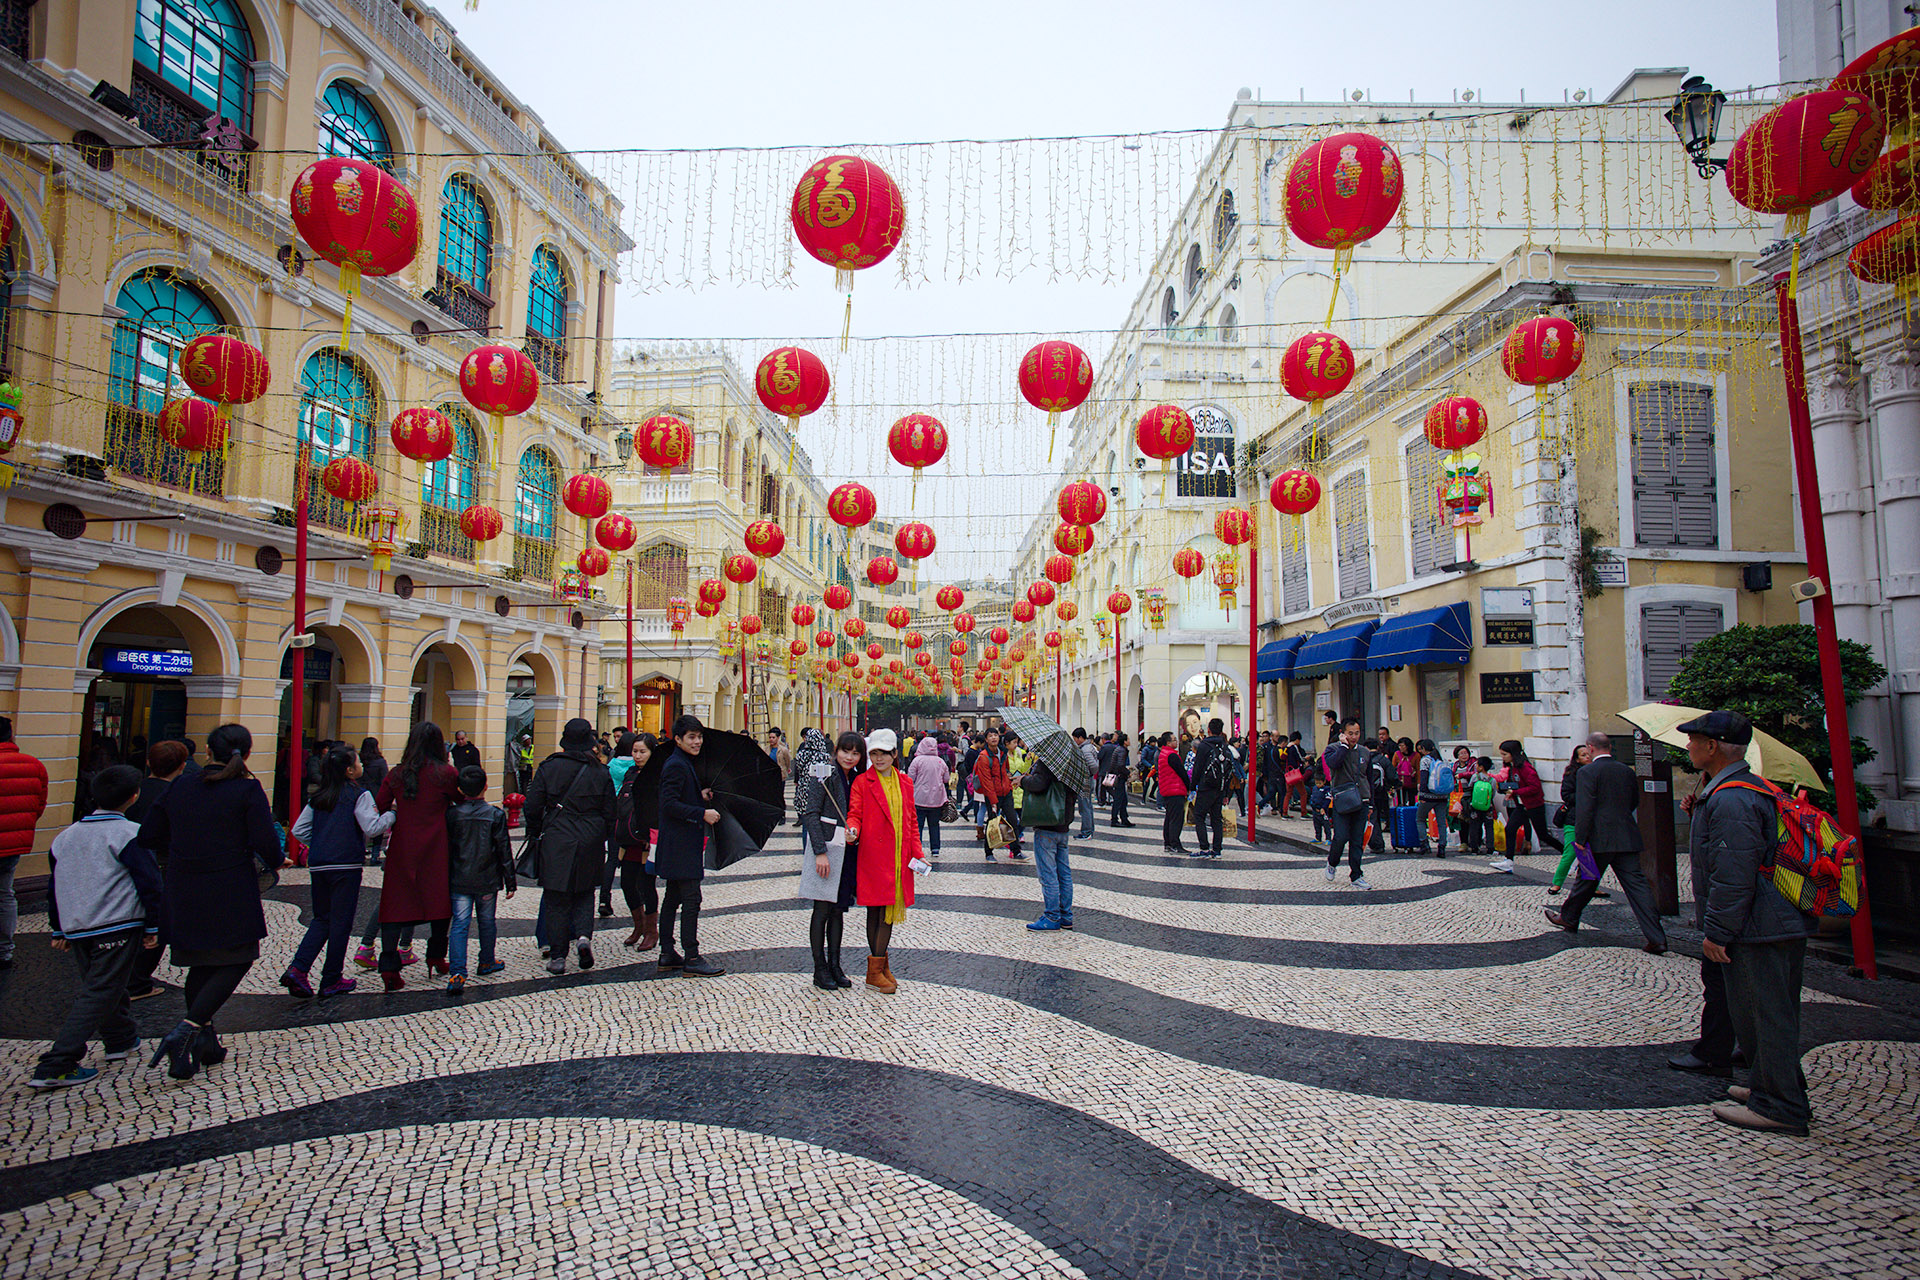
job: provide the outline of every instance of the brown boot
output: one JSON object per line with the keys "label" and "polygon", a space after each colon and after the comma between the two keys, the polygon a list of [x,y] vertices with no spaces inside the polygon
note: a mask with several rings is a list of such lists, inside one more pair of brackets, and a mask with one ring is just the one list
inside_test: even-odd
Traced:
{"label": "brown boot", "polygon": [[886,958],[878,956],[869,956],[866,983],[884,993],[891,994],[897,990],[897,984],[888,970]]}
{"label": "brown boot", "polygon": [[657,912],[645,913],[642,918],[643,924],[642,934],[637,949],[642,952],[652,951],[659,941],[659,916]]}
{"label": "brown boot", "polygon": [[644,932],[644,914],[640,911],[636,910],[631,912],[631,917],[633,925],[632,929],[622,945],[629,950],[639,950],[636,945],[642,937]]}

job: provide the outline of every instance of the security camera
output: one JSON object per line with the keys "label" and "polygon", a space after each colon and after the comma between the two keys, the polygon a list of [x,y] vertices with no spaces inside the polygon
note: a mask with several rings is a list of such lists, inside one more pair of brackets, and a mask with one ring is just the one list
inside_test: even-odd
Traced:
{"label": "security camera", "polygon": [[1818,578],[1810,578],[1792,584],[1790,590],[1795,599],[1804,602],[1809,602],[1827,594],[1826,586]]}

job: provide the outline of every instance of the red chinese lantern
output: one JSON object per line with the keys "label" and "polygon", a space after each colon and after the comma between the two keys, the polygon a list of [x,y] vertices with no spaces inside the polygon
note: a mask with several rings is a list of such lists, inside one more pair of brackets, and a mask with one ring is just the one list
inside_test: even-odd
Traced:
{"label": "red chinese lantern", "polygon": [[1909,143],[1892,148],[1877,160],[1851,188],[1852,198],[1862,207],[1877,211],[1903,210],[1910,211],[1920,204],[1920,150]]}
{"label": "red chinese lantern", "polygon": [[952,617],[951,625],[957,633],[966,634],[973,632],[977,625],[975,617],[971,613],[963,612]]}
{"label": "red chinese lantern", "polygon": [[454,428],[448,418],[434,409],[416,407],[403,410],[394,417],[390,429],[390,436],[395,449],[403,456],[419,462],[431,463],[446,459],[452,453],[455,442]]}
{"label": "red chinese lantern", "polygon": [[728,592],[725,583],[715,578],[703,579],[698,588],[698,599],[703,603],[717,607],[726,600]]}
{"label": "red chinese lantern", "polygon": [[1063,600],[1055,607],[1055,612],[1060,621],[1070,623],[1078,617],[1078,607],[1076,603],[1070,600]]}
{"label": "red chinese lantern", "polygon": [[808,651],[807,641],[795,638],[789,642],[788,651],[795,658],[803,657]]}
{"label": "red chinese lantern", "polygon": [[661,414],[650,417],[641,423],[633,434],[634,450],[644,467],[660,470],[663,480],[675,469],[688,465],[693,455],[694,441],[692,429],[686,422],[670,414]]}
{"label": "red chinese lantern", "polygon": [[1057,630],[1048,630],[1043,637],[1043,642],[1049,649],[1059,649],[1065,643],[1062,633]]}
{"label": "red chinese lantern", "polygon": [[[1321,497],[1321,485],[1315,476],[1303,470],[1289,470],[1275,477],[1269,489],[1270,502],[1279,513],[1297,517],[1305,515],[1316,507]],[[1193,571],[1182,575],[1190,577],[1198,574],[1202,567],[1200,553],[1193,550]]]}
{"label": "red chinese lantern", "polygon": [[594,539],[602,547],[615,554],[625,552],[635,545],[638,534],[637,529],[629,518],[619,513],[611,513],[602,517],[594,526]]}
{"label": "red chinese lantern", "polygon": [[999,647],[993,644],[989,644],[983,647],[981,661],[983,670],[994,661],[1001,657],[1001,652]]}
{"label": "red chinese lantern", "polygon": [[477,543],[486,543],[501,535],[504,529],[504,521],[500,513],[492,507],[484,504],[474,504],[463,510],[459,518],[459,528],[464,536]]}
{"label": "red chinese lantern", "polygon": [[841,669],[841,665],[837,659],[829,658],[825,664],[825,670],[829,676],[838,674]]}
{"label": "red chinese lantern", "polygon": [[848,293],[842,336],[843,351],[850,333],[853,272],[877,264],[892,253],[905,233],[904,205],[898,186],[878,165],[850,155],[833,155],[814,163],[800,179],[792,199],[790,217],[796,235],[809,254],[836,269],[835,288]]}
{"label": "red chinese lantern", "polygon": [[790,610],[790,618],[796,627],[803,628],[812,626],[816,619],[816,612],[812,605],[804,603],[798,603]]}
{"label": "red chinese lantern", "polygon": [[967,652],[967,646],[965,640],[955,639],[948,644],[949,653],[957,660],[964,658]]}
{"label": "red chinese lantern", "polygon": [[1507,335],[1502,347],[1502,367],[1510,379],[1519,384],[1538,387],[1561,382],[1577,371],[1584,357],[1585,337],[1571,321],[1553,316],[1543,315],[1520,322]]}
{"label": "red chinese lantern", "polygon": [[728,555],[723,561],[722,571],[727,580],[738,585],[744,585],[755,580],[758,572],[756,562],[749,556],[737,553]]}
{"label": "red chinese lantern", "polygon": [[1063,523],[1056,527],[1052,541],[1057,551],[1065,555],[1076,556],[1090,549],[1093,544],[1093,531],[1089,526]]}
{"label": "red chinese lantern", "polygon": [[463,396],[471,406],[489,417],[489,455],[497,461],[499,440],[504,428],[504,417],[521,415],[536,401],[540,385],[539,371],[529,356],[519,349],[501,344],[491,344],[475,348],[462,359],[458,377]]}
{"label": "red chinese lantern", "polygon": [[869,644],[866,648],[866,656],[871,661],[878,661],[884,656],[884,651],[881,645],[876,642]]}
{"label": "red chinese lantern", "polygon": [[860,618],[856,616],[845,619],[842,624],[842,630],[845,635],[856,639],[864,635],[866,631],[866,623]]}
{"label": "red chinese lantern", "polygon": [[914,654],[914,660],[917,665],[923,668],[931,668],[935,661],[934,656],[930,653],[923,650]]}
{"label": "red chinese lantern", "polygon": [[1047,579],[1057,584],[1064,585],[1072,581],[1074,574],[1074,562],[1072,558],[1063,554],[1056,554],[1047,560],[1044,567],[1044,573]]}
{"label": "red chinese lantern", "polygon": [[876,556],[869,561],[866,571],[868,579],[876,586],[884,588],[897,581],[899,574],[897,563],[889,556]]}
{"label": "red chinese lantern", "polygon": [[[895,675],[899,675],[905,671],[905,664],[901,659],[896,658],[888,660],[887,670]],[[878,645],[873,647],[877,649]]]}
{"label": "red chinese lantern", "polygon": [[1316,331],[1305,334],[1291,343],[1283,357],[1281,368],[1282,387],[1290,397],[1310,403],[1310,417],[1320,416],[1324,410],[1324,401],[1338,395],[1350,385],[1356,370],[1351,348],[1344,340],[1332,332]]}
{"label": "red chinese lantern", "polygon": [[925,642],[924,636],[918,630],[908,630],[903,637],[903,645],[910,650],[916,650],[921,648]]}
{"label": "red chinese lantern", "polygon": [[589,525],[609,511],[612,500],[611,487],[604,478],[589,474],[576,474],[568,479],[562,490],[563,503],[568,511],[581,518]]}
{"label": "red chinese lantern", "polygon": [[1003,626],[996,626],[989,631],[989,638],[994,645],[1004,645],[1008,643],[1010,636],[1008,629]]}
{"label": "red chinese lantern", "polygon": [[1030,600],[1022,599],[1012,604],[1011,615],[1014,621],[1023,624],[1033,623],[1037,615],[1037,608]]}
{"label": "red chinese lantern", "polygon": [[786,543],[785,534],[776,522],[762,519],[750,523],[744,532],[743,540],[749,552],[758,559],[763,561],[780,554]]}
{"label": "red chinese lantern", "polygon": [[963,605],[965,600],[964,592],[957,586],[948,585],[940,588],[936,595],[936,604],[942,609],[950,613]]}
{"label": "red chinese lantern", "polygon": [[1132,607],[1132,600],[1130,595],[1123,591],[1115,591],[1108,596],[1106,602],[1108,611],[1117,618],[1126,614]]}
{"label": "red chinese lantern", "polygon": [[1748,126],[1733,146],[1725,170],[1728,191],[1739,204],[1760,213],[1787,215],[1787,235],[1798,235],[1806,229],[1811,208],[1848,190],[1878,158],[1886,131],[1880,117],[1865,94],[1829,88],[1798,96],[1772,109]]}
{"label": "red chinese lantern", "polygon": [[1136,442],[1142,454],[1163,462],[1163,471],[1172,459],[1190,450],[1195,441],[1195,428],[1190,415],[1183,409],[1175,405],[1161,404],[1148,409],[1138,421],[1136,428]]}
{"label": "red chinese lantern", "polygon": [[611,559],[607,551],[598,547],[589,547],[578,554],[576,565],[579,571],[589,577],[599,577],[607,573],[611,566]]}
{"label": "red chinese lantern", "polygon": [[719,604],[702,599],[695,604],[694,611],[703,618],[710,618],[716,615],[720,608]]}
{"label": "red chinese lantern", "polygon": [[1092,373],[1091,363],[1085,352],[1075,344],[1060,340],[1050,340],[1039,343],[1028,351],[1021,361],[1018,376],[1020,391],[1031,405],[1047,412],[1050,435],[1048,463],[1053,457],[1053,438],[1059,414],[1076,408],[1084,402],[1091,391]]}
{"label": "red chinese lantern", "polygon": [[1479,402],[1470,396],[1452,396],[1441,400],[1429,409],[1424,420],[1424,430],[1427,440],[1436,449],[1455,452],[1468,448],[1485,437],[1488,427],[1488,415]]}
{"label": "red chinese lantern", "polygon": [[842,654],[840,659],[842,666],[851,672],[857,672],[860,667],[860,656],[856,651],[848,650]]}
{"label": "red chinese lantern", "polygon": [[821,649],[831,649],[835,643],[835,638],[831,630],[821,629],[814,635],[814,644]]}
{"label": "red chinese lantern", "polygon": [[163,407],[156,426],[157,432],[162,440],[187,454],[194,462],[207,450],[220,448],[226,440],[227,429],[217,406],[204,400],[185,398],[167,402]]}
{"label": "red chinese lantern", "polygon": [[872,520],[877,510],[877,502],[871,490],[857,482],[849,482],[839,486],[831,493],[828,503],[829,516],[838,524],[850,530],[864,526]]}
{"label": "red chinese lantern", "polygon": [[740,629],[745,635],[750,636],[758,635],[764,628],[763,620],[755,613],[748,613],[741,618],[739,624]]}
{"label": "red chinese lantern", "polygon": [[1909,123],[1920,110],[1920,28],[1909,28],[1860,54],[1842,70],[1829,87],[1858,93],[1868,98],[1886,127],[1898,138],[1910,132]]}
{"label": "red chinese lantern", "polygon": [[339,288],[345,300],[341,347],[349,346],[353,300],[359,296],[361,276],[389,276],[409,266],[418,253],[420,234],[419,214],[410,191],[389,173],[374,164],[354,158],[326,158],[309,165],[294,182],[289,199],[291,217],[301,237],[317,255],[339,268]]}
{"label": "red chinese lantern", "polygon": [[945,428],[938,420],[925,413],[913,413],[898,419],[889,430],[887,437],[887,449],[896,462],[913,470],[913,494],[917,499],[917,482],[922,469],[937,464],[948,449],[948,436]]}
{"label": "red chinese lantern", "polygon": [[1247,509],[1233,507],[1217,513],[1214,528],[1215,536],[1228,546],[1238,546],[1251,541],[1254,531],[1251,515]]}
{"label": "red chinese lantern", "polygon": [[1848,266],[1851,273],[1863,282],[1894,285],[1897,296],[1909,301],[1920,289],[1920,216],[1910,216],[1876,232],[1856,246],[1849,255]]}
{"label": "red chinese lantern", "polygon": [[1193,578],[1205,570],[1205,555],[1197,549],[1188,547],[1177,551],[1172,558],[1172,567],[1177,574],[1184,578]]}
{"label": "red chinese lantern", "polygon": [[[271,378],[270,366],[262,353],[250,344],[229,334],[211,333],[194,338],[183,347],[178,358],[178,365],[184,381],[197,394],[216,403],[224,416],[230,416],[230,405],[240,403],[250,403],[265,394]],[[0,222],[0,244],[6,244],[11,233],[10,211]]]}
{"label": "red chinese lantern", "polygon": [[885,614],[885,622],[897,630],[903,629],[909,625],[912,619],[910,611],[904,606],[896,605],[888,608]]}
{"label": "red chinese lantern", "polygon": [[852,594],[850,589],[844,584],[835,583],[828,586],[823,593],[823,601],[828,608],[837,611],[846,610],[852,604]]}
{"label": "red chinese lantern", "polygon": [[1065,486],[1058,497],[1057,506],[1061,520],[1069,525],[1091,526],[1103,518],[1107,508],[1106,494],[1100,486],[1089,481],[1080,481]]}
{"label": "red chinese lantern", "polygon": [[330,461],[322,471],[321,483],[324,490],[335,499],[353,505],[372,497],[378,490],[378,477],[373,467],[362,459],[352,455]]}
{"label": "red chinese lantern", "polygon": [[1311,246],[1334,251],[1335,296],[1354,249],[1390,225],[1401,204],[1403,186],[1401,165],[1392,148],[1375,136],[1362,132],[1343,132],[1317,141],[1305,147],[1288,168],[1283,191],[1284,215],[1293,234]]}
{"label": "red chinese lantern", "polygon": [[814,413],[825,404],[830,394],[831,382],[826,366],[817,356],[800,347],[779,347],[765,355],[757,366],[755,384],[756,393],[762,404],[772,412],[787,419],[790,443],[788,473],[792,471],[792,442],[797,435],[798,418]]}
{"label": "red chinese lantern", "polygon": [[1052,603],[1056,596],[1056,590],[1052,583],[1043,581],[1038,581],[1029,585],[1025,593],[1027,601],[1037,608],[1043,608]]}

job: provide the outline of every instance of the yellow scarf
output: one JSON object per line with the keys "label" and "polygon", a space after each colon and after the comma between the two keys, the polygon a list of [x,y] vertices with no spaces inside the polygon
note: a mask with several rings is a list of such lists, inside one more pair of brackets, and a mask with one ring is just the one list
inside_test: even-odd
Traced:
{"label": "yellow scarf", "polygon": [[902,788],[898,771],[891,768],[877,774],[878,780],[894,831],[894,869],[895,901],[886,909],[885,922],[894,925],[904,919],[905,909],[904,897],[905,875],[903,804]]}

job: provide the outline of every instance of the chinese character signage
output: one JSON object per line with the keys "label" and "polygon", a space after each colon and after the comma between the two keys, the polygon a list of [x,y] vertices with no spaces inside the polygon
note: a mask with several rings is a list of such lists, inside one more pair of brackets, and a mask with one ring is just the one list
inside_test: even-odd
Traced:
{"label": "chinese character signage", "polygon": [[110,649],[103,656],[101,670],[104,674],[123,674],[178,677],[193,674],[193,655],[187,650]]}

